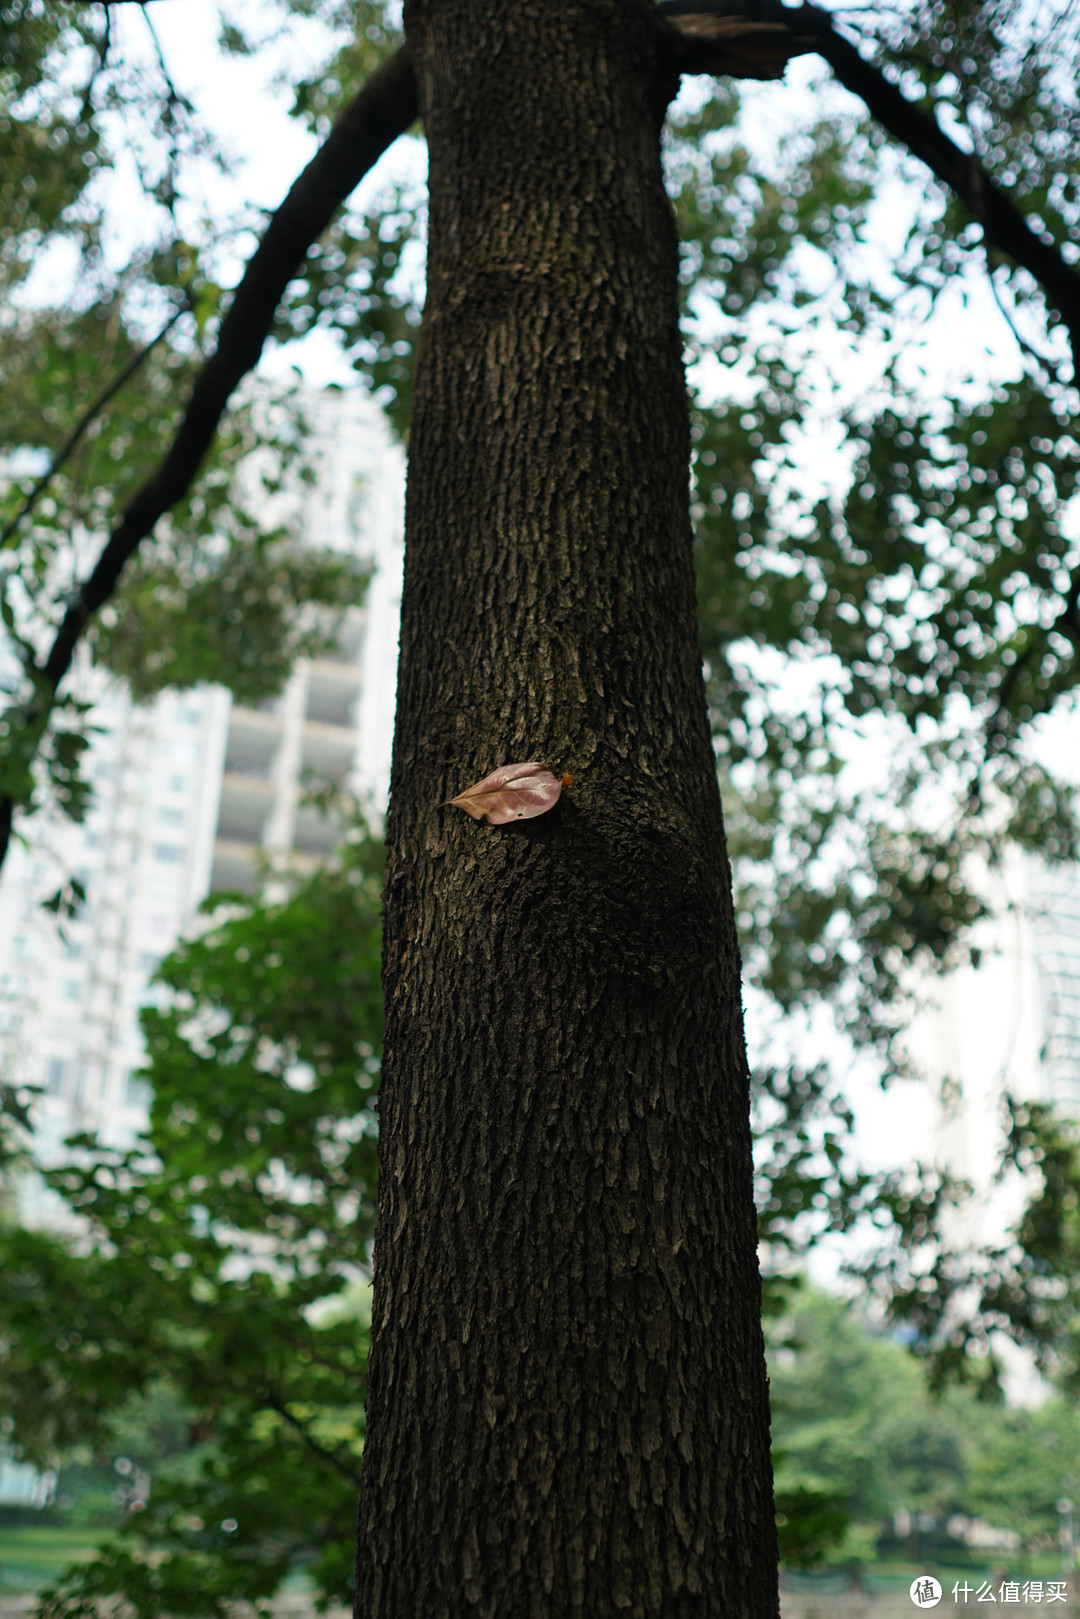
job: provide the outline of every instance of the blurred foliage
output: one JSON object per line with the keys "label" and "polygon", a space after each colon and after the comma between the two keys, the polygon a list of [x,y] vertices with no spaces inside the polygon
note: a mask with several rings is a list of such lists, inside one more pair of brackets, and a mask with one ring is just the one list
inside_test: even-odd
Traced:
{"label": "blurred foliage", "polygon": [[367,1353],[367,1284],[374,1216],[375,1116],[381,1034],[379,893],[382,849],[358,834],[332,863],[276,901],[216,900],[208,932],[176,949],[158,970],[159,1002],[143,1013],[153,1099],[147,1136],[124,1150],[81,1137],[68,1164],[44,1174],[78,1223],[76,1239],[10,1226],[1,1227],[0,1405],[22,1456],[42,1463],[70,1457],[85,1468],[114,1466],[123,1496],[120,1532],[95,1561],[77,1567],[43,1603],[44,1615],[95,1615],[102,1597],[123,1594],[138,1615],[226,1615],[230,1601],[266,1598],[297,1568],[305,1569],[327,1600],[348,1601]]}
{"label": "blurred foliage", "polygon": [[[1001,864],[1018,847],[1049,863],[1075,859],[1080,848],[1074,789],[1031,746],[1040,719],[1075,705],[1080,640],[1076,406],[1064,332],[1025,272],[981,251],[979,225],[847,101],[816,81],[819,118],[792,115],[779,88],[752,90],[722,81],[684,99],[669,121],[665,158],[682,241],[683,314],[694,411],[693,513],[697,538],[700,619],[746,976],[754,991],[759,1191],[768,1306],[780,1308],[791,1263],[824,1232],[863,1230],[876,1245],[881,1297],[911,1329],[914,1310],[933,1316],[916,1341],[933,1354],[937,1374],[999,1384],[994,1329],[1038,1348],[1049,1365],[1069,1309],[1049,1309],[1050,1295],[1073,1296],[1069,1255],[1027,1252],[1039,1227],[1030,1206],[1006,1255],[959,1256],[949,1234],[971,1190],[927,1169],[866,1176],[851,1162],[844,1059],[822,1064],[819,1007],[883,1080],[913,1071],[903,1040],[919,996],[932,996],[933,975],[979,961]],[[979,156],[987,170],[1072,265],[1080,238],[1080,199],[1061,173],[1076,170],[1078,28],[1069,8],[935,4],[836,12],[844,32]],[[994,345],[1014,371],[950,341],[950,326],[978,296],[988,268],[1000,310]],[[987,1270],[987,1287],[964,1296],[971,1268]]]}
{"label": "blurred foliage", "polygon": [[[984,168],[1010,195],[1015,205],[1075,264],[1080,243],[1080,191],[1072,158],[1080,132],[1080,110],[1076,101],[1077,66],[1080,55],[1080,18],[1068,0],[1018,7],[1010,0],[986,0],[975,7],[962,0],[916,0],[916,4],[880,12],[872,19],[855,11],[845,14],[845,24],[863,45],[868,45],[881,65],[899,72],[905,94],[931,111],[977,154]],[[944,229],[928,241],[921,253],[923,275],[937,284],[952,271]],[[990,256],[989,264],[1018,308],[1037,294],[1025,273]]]}
{"label": "blurred foliage", "polygon": [[753,1072],[751,1093],[755,1144],[755,1193],[763,1277],[763,1307],[767,1319],[783,1313],[793,1286],[798,1287],[799,1264],[822,1232],[838,1235],[855,1232],[880,1214],[884,1199],[894,1194],[903,1174],[869,1174],[850,1162],[849,1137],[855,1123],[852,1109],[839,1092],[833,1072],[823,1065],[805,1069],[792,1065],[773,1067],[760,1063]]}
{"label": "blurred foliage", "polygon": [[422,273],[422,244],[425,199],[412,188],[399,185],[387,187],[379,210],[350,225],[347,221],[335,223],[309,257],[304,278],[293,281],[279,310],[274,330],[280,341],[301,338],[316,328],[333,334],[347,357],[365,377],[398,436],[406,438],[410,411],[413,352],[421,316],[419,278]]}
{"label": "blurred foliage", "polygon": [[282,690],[296,657],[323,655],[336,645],[344,609],[362,599],[370,571],[351,555],[303,545],[296,524],[280,529],[269,528],[266,515],[285,490],[309,427],[302,401],[278,400],[272,413],[255,404],[234,413],[228,431],[219,436],[212,464],[127,567],[119,594],[102,609],[92,635],[95,656],[145,701],[167,686],[185,687],[216,680],[228,684],[237,700],[251,705]]}
{"label": "blurred foliage", "polygon": [[[123,676],[138,699],[148,699],[167,686],[188,686],[221,679],[223,663],[228,670],[228,684],[236,701],[252,706],[283,688],[296,658],[322,656],[337,645],[340,614],[328,610],[346,608],[362,594],[367,574],[351,560],[274,544],[274,537],[256,532],[237,536],[217,558],[187,545],[180,556],[141,555],[128,575],[118,602],[103,611],[97,638],[103,659],[114,673]],[[295,610],[305,605],[319,609],[306,619]],[[213,537],[220,540],[225,523],[218,521]],[[231,507],[222,516],[235,517]]]}
{"label": "blurred foliage", "polygon": [[774,1346],[770,1367],[775,1436],[785,1458],[781,1470],[805,1486],[836,1490],[854,1523],[882,1522],[901,1509],[945,1515],[960,1508],[964,1486],[963,1401],[943,1409],[929,1397],[917,1365],[897,1341],[867,1333],[843,1301],[800,1290],[770,1331]]}
{"label": "blurred foliage", "polygon": [[965,1381],[993,1398],[1001,1385],[1000,1337],[1027,1348],[1038,1367],[1074,1400],[1080,1387],[1080,1138],[1075,1121],[1062,1121],[1048,1104],[1007,1098],[1008,1127],[997,1178],[1022,1177],[1023,1209],[1005,1239],[972,1249],[941,1240],[941,1230],[949,1231],[964,1192],[925,1174],[918,1186],[903,1177],[887,1190],[878,1223],[889,1235],[856,1269],[905,1331],[914,1349],[926,1359],[935,1386]]}
{"label": "blurred foliage", "polygon": [[[786,1008],[811,995],[833,1001],[843,1027],[896,1065],[894,1035],[914,969],[957,966],[985,906],[973,876],[997,862],[1010,839],[1054,859],[1073,859],[1079,845],[1070,791],[1035,764],[1023,746],[1032,722],[1075,691],[1080,544],[1065,516],[1078,490],[1072,391],[1038,373],[990,385],[961,354],[947,392],[916,375],[927,307],[926,204],[910,213],[907,242],[886,273],[870,245],[882,191],[898,183],[893,155],[850,109],[776,140],[766,161],[749,150],[737,93],[725,86],[673,124],[667,159],[684,248],[685,314],[696,397],[693,506],[698,538],[701,624],[751,973]],[[868,737],[888,741],[895,764],[876,794],[847,791],[845,767]],[[872,380],[853,397],[842,377],[856,342]],[[937,300],[956,290],[944,272],[929,290]],[[830,488],[820,472],[824,444],[837,473]]]}
{"label": "blurred foliage", "polygon": [[1080,1491],[1080,1416],[1074,1403],[1056,1399],[1034,1409],[1013,1409],[981,1415],[967,1470],[965,1499],[970,1512],[995,1525],[1001,1525],[1020,1535],[1026,1546],[1057,1546],[1060,1527],[1057,1500],[1074,1499]]}
{"label": "blurred foliage", "polygon": [[[954,1533],[970,1518],[1019,1535],[1027,1553],[1054,1548],[1059,1524],[1056,1499],[1074,1493],[1079,1482],[1080,1414],[1073,1403],[1057,1397],[1036,1409],[1001,1409],[978,1401],[970,1389],[952,1390],[944,1397],[933,1396],[904,1344],[865,1323],[848,1304],[800,1285],[770,1329],[770,1386],[779,1501],[833,1515],[832,1537],[817,1539],[804,1563],[845,1561],[894,1522],[923,1515],[934,1522],[938,1546],[954,1530],[948,1559],[955,1567],[969,1554]],[[789,1524],[796,1540],[795,1556],[786,1553],[790,1566],[798,1566],[799,1510]],[[918,1548],[909,1540],[906,1551],[918,1561]]]}

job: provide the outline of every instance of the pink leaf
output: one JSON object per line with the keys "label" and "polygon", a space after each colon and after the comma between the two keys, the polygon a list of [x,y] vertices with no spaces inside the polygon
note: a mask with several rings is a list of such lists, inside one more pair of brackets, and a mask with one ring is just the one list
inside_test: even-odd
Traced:
{"label": "pink leaf", "polygon": [[558,779],[543,765],[537,762],[505,765],[448,802],[477,820],[486,820],[492,825],[504,824],[520,818],[536,817],[550,810],[559,799],[563,785],[568,784],[569,778]]}

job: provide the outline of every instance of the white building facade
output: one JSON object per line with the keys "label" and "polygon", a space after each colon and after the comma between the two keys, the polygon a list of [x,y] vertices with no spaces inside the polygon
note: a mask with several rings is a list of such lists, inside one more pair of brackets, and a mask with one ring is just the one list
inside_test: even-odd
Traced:
{"label": "white building facade", "polygon": [[1052,1105],[1071,1118],[1080,1120],[1080,868],[1072,864],[1052,867],[1017,851],[985,885],[992,912],[973,935],[982,952],[977,964],[960,969],[928,988],[926,1006],[916,1023],[911,1042],[917,1062],[941,1087],[933,1098],[932,1151],[924,1156],[984,1192],[991,1227],[1008,1206],[993,1181],[1004,1140],[1004,1096]]}
{"label": "white building facade", "polygon": [[1070,865],[1039,873],[1033,884],[1032,929],[1038,980],[1041,1039],[1040,1056],[1045,1098],[1076,1119],[1080,1119],[1080,866]]}
{"label": "white building facade", "polygon": [[[42,814],[27,828],[30,848],[12,847],[0,880],[0,1069],[6,1077],[44,1089],[36,1111],[40,1153],[47,1162],[71,1133],[90,1130],[117,1144],[131,1140],[145,1120],[147,1094],[137,1074],[144,1054],[138,1020],[157,963],[196,922],[198,907],[211,891],[255,892],[269,864],[304,865],[327,857],[341,836],[341,822],[304,801],[308,785],[333,783],[361,801],[377,821],[386,802],[392,734],[403,541],[404,456],[376,407],[357,391],[323,395],[310,402],[312,482],[298,495],[301,534],[315,545],[348,551],[372,567],[364,604],[347,611],[335,655],[298,665],[280,697],[251,710],[237,705],[221,686],[165,692],[152,703],[138,706],[118,683],[96,672],[87,677],[97,732],[86,759],[94,800],[82,826]],[[84,885],[88,899],[78,918],[60,927],[41,902],[72,874]],[[49,1217],[40,1192],[38,1217]]]}

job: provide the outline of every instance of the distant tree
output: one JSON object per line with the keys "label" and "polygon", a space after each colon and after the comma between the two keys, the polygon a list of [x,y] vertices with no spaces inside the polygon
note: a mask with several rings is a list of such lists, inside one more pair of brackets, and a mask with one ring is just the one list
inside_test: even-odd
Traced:
{"label": "distant tree", "polygon": [[1017,1533],[1029,1550],[1048,1550],[1057,1546],[1060,1527],[1059,1499],[1075,1499],[1080,1490],[1080,1419],[1074,1403],[1057,1398],[1033,1409],[984,1412],[974,1431],[965,1498],[969,1512],[985,1521]]}
{"label": "distant tree", "polygon": [[781,1457],[779,1483],[828,1491],[854,1524],[876,1527],[900,1510],[929,1512],[942,1518],[962,1509],[966,1496],[965,1412],[971,1401],[933,1401],[917,1363],[903,1345],[887,1337],[871,1334],[845,1301],[805,1291],[798,1292],[771,1328],[771,1391],[775,1445]]}
{"label": "distant tree", "polygon": [[[832,1536],[809,1539],[807,1562],[844,1558],[850,1547],[872,1549],[879,1530],[898,1515],[929,1515],[940,1538],[955,1518],[980,1519],[992,1528],[1018,1533],[1029,1554],[1055,1546],[1059,1525],[1057,1501],[1078,1491],[1078,1417],[1074,1403],[1056,1393],[1035,1409],[1003,1405],[966,1388],[932,1391],[917,1362],[900,1340],[869,1330],[849,1303],[801,1288],[770,1327],[770,1385],[779,1500],[791,1496],[807,1510],[812,1497],[841,1516]],[[800,1518],[792,1524],[798,1561]]]}

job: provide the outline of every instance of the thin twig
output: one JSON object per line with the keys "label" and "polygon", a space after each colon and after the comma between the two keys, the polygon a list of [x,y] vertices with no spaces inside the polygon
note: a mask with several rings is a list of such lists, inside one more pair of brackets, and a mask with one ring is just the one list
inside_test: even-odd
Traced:
{"label": "thin twig", "polygon": [[[1008,668],[998,687],[994,711],[987,722],[982,760],[971,790],[976,793],[981,792],[981,778],[990,763],[1006,744],[1005,730],[1007,706],[1020,676],[1042,645],[1032,634],[1027,645]],[[1069,636],[1080,655],[1080,568],[1071,576],[1064,606],[1049,628],[1051,632],[1056,631]]]}
{"label": "thin twig", "polygon": [[994,267],[987,252],[987,271],[990,288],[995,301],[1019,348],[1033,363],[1046,380],[1064,386],[1065,380],[1051,360],[1044,357],[1029,343],[1024,339],[1017,326],[1014,317],[1003,300],[994,279]]}
{"label": "thin twig", "polygon": [[133,355],[117,375],[86,409],[44,472],[36,479],[19,510],[0,533],[0,551],[11,544],[18,528],[30,513],[53,478],[70,457],[86,432],[111,400],[134,374],[155,347],[159,344],[186,311],[186,307],[174,311],[167,322],[147,344]]}
{"label": "thin twig", "polygon": [[304,1424],[289,1412],[284,1401],[271,1390],[266,1390],[265,1404],[290,1424],[310,1450],[334,1469],[343,1479],[359,1488],[359,1470],[350,1468],[339,1459],[338,1455],[324,1446],[312,1436]]}
{"label": "thin twig", "polygon": [[183,107],[187,111],[192,110],[192,103],[177,90],[169,70],[160,38],[152,21],[144,6],[144,20],[154,46],[163,78],[166,83],[169,103]]}
{"label": "thin twig", "polygon": [[149,12],[143,7],[143,13],[145,25],[153,43],[167,91],[163,121],[169,135],[166,206],[169,213],[175,219],[175,211],[178,195],[176,183],[179,156],[178,125],[177,108],[185,115],[194,111],[191,102],[178,91],[170,73],[162,44]]}
{"label": "thin twig", "polygon": [[89,123],[93,110],[93,94],[98,78],[105,68],[111,44],[111,16],[107,9],[103,21],[102,33],[98,43],[97,58],[82,95],[80,117],[79,122]]}

